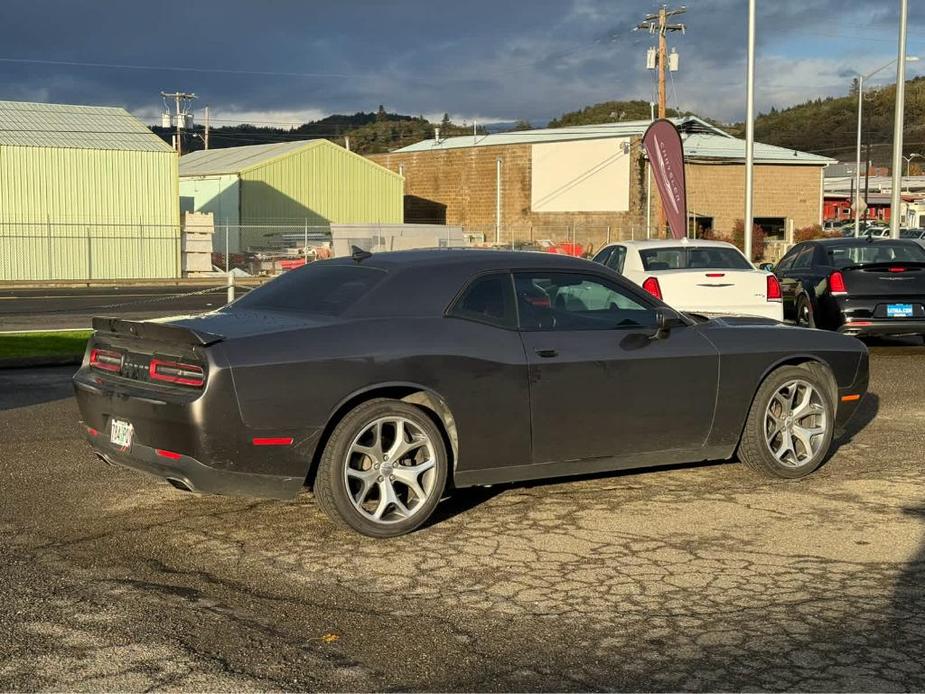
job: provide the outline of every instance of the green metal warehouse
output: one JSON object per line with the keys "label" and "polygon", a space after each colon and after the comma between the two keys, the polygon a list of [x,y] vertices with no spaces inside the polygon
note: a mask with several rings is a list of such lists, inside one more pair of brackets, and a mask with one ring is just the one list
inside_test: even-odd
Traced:
{"label": "green metal warehouse", "polygon": [[123,108],[0,101],[0,280],[101,279],[180,277],[180,242],[177,159],[175,151]]}
{"label": "green metal warehouse", "polygon": [[234,252],[262,247],[269,233],[290,230],[295,236],[299,230],[327,231],[330,224],[367,223],[401,223],[403,219],[403,177],[330,141],[318,139],[198,151],[180,157],[180,198],[182,211],[213,213],[216,232],[214,238],[215,250],[224,250],[225,230],[228,230],[229,250]]}

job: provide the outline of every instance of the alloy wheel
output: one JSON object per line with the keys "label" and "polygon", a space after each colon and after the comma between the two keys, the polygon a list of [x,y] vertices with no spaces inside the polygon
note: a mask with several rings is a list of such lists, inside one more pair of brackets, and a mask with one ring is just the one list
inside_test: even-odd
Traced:
{"label": "alloy wheel", "polygon": [[826,439],[829,423],[829,417],[823,396],[812,384],[803,380],[791,380],[777,389],[771,397],[765,412],[765,438],[769,449],[778,462],[788,467],[799,467],[808,463],[814,459]]}
{"label": "alloy wheel", "polygon": [[405,417],[391,416],[376,419],[366,425],[351,443],[345,463],[343,480],[351,503],[362,516],[377,523],[389,524],[408,520],[424,507],[426,501],[435,493],[436,476],[436,455],[433,443],[421,427]]}

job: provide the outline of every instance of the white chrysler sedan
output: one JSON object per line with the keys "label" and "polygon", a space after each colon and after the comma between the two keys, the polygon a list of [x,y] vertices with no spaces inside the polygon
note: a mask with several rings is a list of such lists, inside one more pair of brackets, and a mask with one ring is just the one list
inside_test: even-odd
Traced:
{"label": "white chrysler sedan", "polygon": [[607,245],[594,257],[594,261],[613,269],[674,308],[685,312],[763,316],[781,321],[783,317],[781,286],[774,274],[755,268],[738,248],[728,242],[688,239],[660,239],[643,241],[624,241]]}

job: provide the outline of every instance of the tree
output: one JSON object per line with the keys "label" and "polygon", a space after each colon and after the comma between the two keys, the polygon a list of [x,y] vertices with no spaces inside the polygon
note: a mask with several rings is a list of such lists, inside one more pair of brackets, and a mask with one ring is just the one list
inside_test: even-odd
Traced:
{"label": "tree", "polygon": [[513,126],[510,131],[522,131],[534,129],[532,125],[528,120],[521,119],[516,122]]}
{"label": "tree", "polygon": [[448,113],[444,113],[440,124],[442,129],[443,128],[447,128],[451,125],[451,121],[449,116]]}
{"label": "tree", "polygon": [[379,105],[376,117],[376,120],[380,122],[387,120],[388,116],[385,110],[383,105]]}

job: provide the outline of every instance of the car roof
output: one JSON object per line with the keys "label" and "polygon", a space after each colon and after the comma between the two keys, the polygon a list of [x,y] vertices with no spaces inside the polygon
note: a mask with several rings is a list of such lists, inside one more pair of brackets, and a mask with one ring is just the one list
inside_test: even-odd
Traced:
{"label": "car roof", "polygon": [[639,250],[667,247],[711,247],[736,248],[733,244],[724,241],[701,239],[692,239],[686,238],[682,239],[662,239],[632,240],[613,242],[607,246],[622,245]]}
{"label": "car roof", "polygon": [[868,237],[865,233],[858,237],[850,237],[826,239],[812,239],[806,243],[816,243],[826,247],[852,246],[861,243],[871,243],[875,244],[886,243],[915,244],[915,240],[911,239],[899,239],[876,237]]}
{"label": "car roof", "polygon": [[514,251],[479,248],[453,248],[449,249],[428,249],[382,252],[373,253],[365,259],[355,260],[350,256],[341,257],[322,262],[334,264],[358,264],[363,267],[369,267],[387,270],[397,270],[405,268],[464,267],[486,271],[525,268],[556,269],[587,269],[591,261],[562,254],[532,251]]}
{"label": "car roof", "polygon": [[440,315],[459,293],[475,276],[486,273],[525,270],[550,270],[588,272],[610,275],[611,271],[589,260],[558,254],[527,251],[508,251],[489,249],[427,249],[374,253],[358,261],[349,256],[317,262],[326,264],[377,269],[386,272],[387,277],[351,309],[347,314],[356,317],[409,316],[418,317]]}

